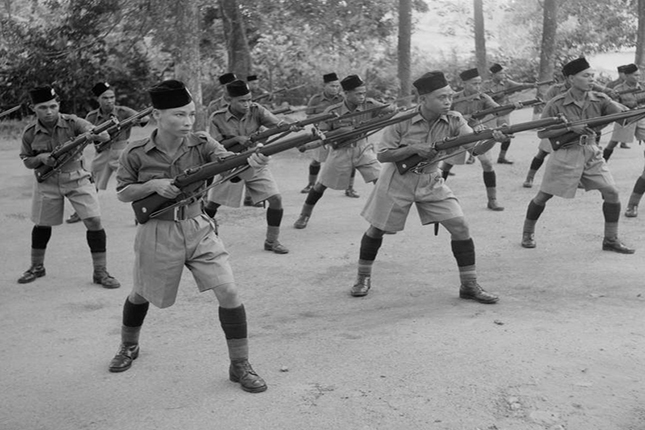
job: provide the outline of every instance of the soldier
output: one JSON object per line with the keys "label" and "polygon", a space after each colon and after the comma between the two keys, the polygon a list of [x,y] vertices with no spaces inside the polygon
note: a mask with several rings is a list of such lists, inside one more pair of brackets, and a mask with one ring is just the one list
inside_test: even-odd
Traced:
{"label": "soldier", "polygon": [[625,78],[625,67],[628,65],[617,66],[618,78],[610,82],[606,85],[607,88],[612,89],[613,89],[618,85],[624,82]]}
{"label": "soldier", "polygon": [[[350,143],[345,143],[342,147],[330,150],[328,157],[323,166],[320,178],[308,193],[299,218],[294,224],[295,229],[305,229],[316,204],[327,188],[339,190],[346,189],[349,183],[352,172],[358,170],[366,183],[376,182],[380,171],[380,166],[373,149],[372,145],[368,143],[367,138],[360,138]],[[324,112],[336,112],[339,116],[357,111],[362,111],[385,105],[371,98],[366,97],[367,86],[358,75],[349,75],[340,82],[345,94],[343,102],[329,107]],[[352,126],[357,123],[376,117],[379,113],[374,112],[369,114],[355,116],[347,120],[333,120],[320,125],[321,130],[332,130],[336,128]]]}
{"label": "soldier", "polygon": [[[641,72],[635,64],[623,65],[623,72],[624,78],[623,82],[615,86],[614,90],[617,94],[618,101],[625,106],[631,109],[638,108],[639,104],[645,101],[642,94],[643,88],[640,82],[641,76]],[[611,156],[616,146],[620,143],[620,147],[630,149],[629,143],[633,142],[635,135],[639,141],[645,139],[645,128],[641,126],[641,121],[624,126],[615,122],[611,139],[603,151],[603,158],[607,161]],[[620,94],[621,92],[632,91],[633,89],[642,93],[628,93]]]}
{"label": "soldier", "polygon": [[625,214],[626,217],[638,217],[638,206],[645,192],[645,167],[642,173],[637,179],[632,192],[630,196]]}
{"label": "soldier", "polygon": [[[120,347],[109,366],[110,373],[127,371],[140,353],[139,341],[140,331],[150,303],[163,309],[174,304],[184,265],[189,267],[200,291],[213,290],[219,303],[219,319],[226,338],[230,358],[229,377],[231,381],[240,383],[243,390],[254,393],[265,391],[267,386],[263,379],[255,372],[249,363],[246,312],[237,291],[227,253],[222,242],[215,232],[213,222],[203,214],[198,201],[170,211],[138,226],[135,241],[134,283],[132,291],[124,303]],[[149,90],[157,127],[149,138],[131,143],[123,153],[117,175],[119,200],[129,203],[154,193],[173,200],[182,191],[173,185],[172,178],[186,169],[227,156],[232,155],[205,133],[192,133],[195,116],[195,103],[182,82],[168,79]],[[269,159],[254,153],[248,163],[256,170]]]}
{"label": "soldier", "polygon": [[[496,63],[489,68],[491,75],[491,79],[484,84],[485,92],[492,93],[497,92],[521,86],[533,85],[529,83],[522,83],[514,81],[508,78],[504,69],[500,64]],[[511,142],[510,138],[502,142],[500,152],[497,161],[500,164],[513,164],[513,162],[505,157]],[[510,103],[508,94],[503,94],[492,97],[493,101],[500,105],[507,105]],[[511,125],[509,112],[509,114],[498,116],[496,119],[496,126],[499,127],[505,124],[507,125]]]}
{"label": "soldier", "polygon": [[[324,87],[322,92],[311,97],[306,110],[307,117],[319,114],[325,111],[327,107],[343,102],[343,97],[340,93],[341,87],[339,80],[336,73],[323,74]],[[316,182],[322,163],[326,160],[329,150],[326,146],[322,146],[312,151],[313,155],[309,168],[309,181],[306,187],[301,190],[301,193],[305,194],[309,193]],[[353,187],[356,170],[352,170],[349,185],[344,194],[349,197],[356,198],[360,197]]]}
{"label": "soldier", "polygon": [[261,87],[257,75],[248,75],[247,78],[247,84],[249,88],[251,96],[251,100],[255,102],[263,102],[260,104],[268,104],[271,100],[271,96],[270,92]]}
{"label": "soldier", "polygon": [[[419,94],[418,116],[388,127],[377,145],[378,160],[383,163],[383,170],[361,214],[371,224],[361,240],[357,279],[349,292],[353,297],[366,296],[371,288],[371,270],[385,233],[402,231],[412,204],[416,205],[422,224],[441,223],[450,233],[452,251],[457,263],[461,283],[459,295],[463,299],[469,299],[488,304],[496,303],[499,299],[496,295],[486,292],[477,282],[474,244],[461,208],[456,197],[446,185],[438,169],[438,162],[431,162],[438,154],[431,143],[474,132],[459,112],[450,110],[453,92],[441,71],[434,71],[425,74],[413,83]],[[409,172],[403,175],[398,172],[395,163],[414,155],[420,155],[430,162],[418,172]],[[497,130],[494,135],[497,140],[507,137]]]}
{"label": "soldier", "polygon": [[[284,123],[264,107],[251,101],[251,95],[249,87],[240,79],[227,84],[226,89],[230,102],[228,107],[217,111],[210,117],[210,134],[225,146],[234,145],[249,149],[250,141],[249,136],[264,126],[270,128],[278,126]],[[268,224],[264,249],[279,254],[286,254],[290,251],[278,241],[280,226],[284,211],[280,193],[277,185],[269,169],[265,168],[256,172],[252,178],[247,179],[233,183],[229,181],[214,187],[209,191],[204,208],[208,215],[214,218],[218,208],[222,205],[239,208],[244,190],[244,184],[254,204],[263,201],[268,201],[267,220]]]}
{"label": "soldier", "polygon": [[226,73],[219,76],[218,80],[221,86],[221,96],[210,102],[207,108],[207,114],[208,118],[216,111],[227,107],[229,102],[225,88],[228,83],[232,82],[238,78],[234,73]]}
{"label": "soldier", "polygon": [[[87,228],[86,236],[93,262],[93,282],[109,289],[120,287],[120,283],[108,273],[106,266],[106,233],[102,226],[97,192],[90,180],[90,173],[83,169],[82,152],[79,153],[61,166],[59,171],[42,182],[36,182],[32,199],[32,213],[31,218],[35,225],[32,231],[31,252],[31,267],[18,279],[18,283],[28,283],[46,275],[44,264],[46,248],[50,238],[53,226],[63,224],[64,198],[68,199]],[[55,161],[49,154],[58,146],[93,129],[93,124],[74,115],[60,113],[58,98],[54,90],[50,86],[36,88],[30,91],[31,107],[37,118],[35,122],[27,126],[23,133],[20,157],[27,168],[35,169],[44,165],[55,166]],[[91,137],[96,141],[107,141],[109,137],[107,131]]]}
{"label": "soldier", "polygon": [[[477,129],[482,127],[481,122],[469,119],[471,114],[482,110],[500,106],[487,95],[481,92],[482,80],[477,69],[473,68],[464,71],[460,73],[460,77],[463,82],[464,86],[463,90],[455,94],[456,101],[453,102],[452,110],[459,112],[464,116],[469,123],[469,127]],[[497,200],[496,179],[496,175],[489,152],[482,154],[478,155],[477,158],[480,162],[483,170],[483,179],[486,189],[488,201],[487,205],[488,209],[495,211],[503,211],[504,207],[500,206]],[[468,153],[463,153],[445,160],[442,167],[442,176],[446,180],[454,164],[465,164]]]}
{"label": "soldier", "polygon": [[[635,250],[624,245],[618,238],[618,223],[620,212],[619,194],[611,174],[599,150],[596,138],[596,132],[583,124],[560,130],[546,130],[538,133],[539,138],[553,138],[572,131],[580,135],[577,143],[560,148],[549,157],[540,190],[529,204],[524,224],[521,245],[526,248],[536,248],[534,236],[535,226],[548,201],[555,195],[565,198],[574,198],[579,184],[586,190],[599,189],[604,202],[602,208],[605,221],[604,236],[602,246],[603,250],[627,254],[632,254]],[[624,109],[604,94],[592,90],[594,73],[586,59],[578,58],[564,65],[562,72],[571,87],[568,91],[555,97],[548,102],[542,114],[543,118],[556,116],[561,113],[570,121],[582,120],[620,112]]]}

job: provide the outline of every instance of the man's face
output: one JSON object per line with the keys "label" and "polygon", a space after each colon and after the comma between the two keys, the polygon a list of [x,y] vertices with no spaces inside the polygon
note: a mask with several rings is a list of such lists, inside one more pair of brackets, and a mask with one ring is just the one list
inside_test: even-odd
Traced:
{"label": "man's face", "polygon": [[115,103],[115,93],[111,90],[106,91],[98,97],[98,101],[100,106],[100,109],[105,112],[110,112],[114,109]]}
{"label": "man's face", "polygon": [[446,114],[450,109],[454,92],[450,86],[448,86],[435,90],[428,94],[420,95],[421,106],[424,111],[437,115]]}
{"label": "man's face", "polygon": [[492,75],[493,79],[497,82],[501,82],[505,81],[507,77],[505,72],[506,71],[502,70]]}
{"label": "man's face", "polygon": [[257,80],[252,80],[254,81],[249,81],[247,84],[249,88],[249,89],[254,90],[259,88],[259,81]]}
{"label": "man's face", "polygon": [[46,125],[53,125],[58,120],[59,112],[59,103],[55,99],[49,101],[36,104],[32,107],[39,121]]}
{"label": "man's face", "polygon": [[640,82],[641,77],[641,73],[639,69],[635,72],[630,74],[626,74],[625,77],[625,81],[630,84],[635,84],[639,82]]}
{"label": "man's face", "polygon": [[193,127],[195,120],[196,111],[194,101],[182,107],[159,110],[154,109],[153,114],[158,124],[158,128],[163,131],[177,137],[184,137],[190,133]]}
{"label": "man's face", "polygon": [[353,90],[345,92],[345,97],[348,102],[357,105],[364,103],[366,98],[366,92],[367,90],[365,85],[361,85],[363,86],[358,87]]}
{"label": "man's face", "polygon": [[482,81],[482,80],[481,76],[477,76],[464,82],[464,88],[467,92],[472,93],[476,93],[481,91]]}
{"label": "man's face", "polygon": [[245,115],[249,110],[252,102],[252,97],[250,93],[245,95],[231,98],[230,101],[230,107],[231,111],[235,114],[241,115]]}
{"label": "man's face", "polygon": [[569,76],[568,80],[570,83],[572,88],[578,89],[582,91],[589,91],[593,88],[595,72],[590,68],[588,68],[574,75]]}
{"label": "man's face", "polygon": [[324,90],[327,95],[334,96],[340,93],[341,87],[340,82],[338,81],[333,81],[326,83],[324,86]]}

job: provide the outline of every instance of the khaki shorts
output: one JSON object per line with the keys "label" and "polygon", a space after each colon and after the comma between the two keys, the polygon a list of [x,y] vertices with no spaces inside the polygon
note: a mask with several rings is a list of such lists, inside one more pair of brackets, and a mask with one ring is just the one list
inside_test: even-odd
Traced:
{"label": "khaki shorts", "polygon": [[111,174],[116,171],[119,165],[119,159],[120,155],[127,144],[127,141],[122,141],[120,142],[113,142],[107,149],[100,153],[96,153],[91,165],[91,170],[94,181],[98,190],[106,190]]}
{"label": "khaki shorts", "polygon": [[354,169],[358,170],[366,183],[372,182],[378,179],[381,169],[381,165],[377,159],[374,151],[372,145],[365,142],[360,142],[351,146],[335,150],[330,150],[328,157],[322,167],[318,181],[326,187],[336,190],[345,190],[349,185],[352,172]]}
{"label": "khaki shorts", "polygon": [[412,203],[416,205],[422,225],[440,222],[457,217],[463,217],[463,212],[456,197],[446,185],[438,170],[431,173],[416,174],[411,172],[401,175],[397,172],[394,163],[385,163],[380,177],[371,193],[361,214],[371,225],[379,229],[390,232],[403,231]]}
{"label": "khaki shorts", "polygon": [[270,170],[265,167],[253,173],[250,178],[241,180],[236,182],[227,181],[210,189],[208,193],[208,200],[229,207],[240,207],[243,201],[244,191],[246,189],[253,203],[260,202],[280,193],[276,182]]}
{"label": "khaki shorts", "polygon": [[175,302],[184,266],[191,271],[200,292],[215,288],[221,285],[235,282],[228,259],[229,255],[220,239],[215,233],[213,221],[204,214],[182,221],[167,221],[151,219],[147,223],[138,225],[134,246],[135,253],[134,274],[134,291],[159,308],[169,307]]}
{"label": "khaki shorts", "polygon": [[595,144],[575,145],[554,151],[548,159],[540,188],[542,192],[565,198],[573,198],[580,183],[586,191],[603,188],[616,184],[602,156],[602,151],[599,146]]}
{"label": "khaki shorts", "polygon": [[54,226],[62,224],[64,212],[64,198],[68,199],[81,219],[100,217],[100,208],[96,188],[90,180],[90,175],[86,170],[80,169],[67,172],[61,172],[52,176],[41,183],[35,182],[32,201],[32,213],[31,218],[34,224],[42,226]]}

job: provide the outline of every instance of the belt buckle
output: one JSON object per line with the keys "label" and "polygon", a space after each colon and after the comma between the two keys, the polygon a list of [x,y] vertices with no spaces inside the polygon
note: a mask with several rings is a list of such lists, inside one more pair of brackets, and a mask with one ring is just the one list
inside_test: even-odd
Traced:
{"label": "belt buckle", "polygon": [[173,220],[176,221],[181,221],[185,219],[185,206],[181,206],[175,207],[173,210]]}
{"label": "belt buckle", "polygon": [[589,136],[585,134],[583,135],[581,135],[578,142],[578,145],[583,146],[587,144]]}
{"label": "belt buckle", "polygon": [[422,161],[410,170],[411,172],[415,174],[420,175],[424,173],[423,171],[424,169],[429,163],[425,161]]}

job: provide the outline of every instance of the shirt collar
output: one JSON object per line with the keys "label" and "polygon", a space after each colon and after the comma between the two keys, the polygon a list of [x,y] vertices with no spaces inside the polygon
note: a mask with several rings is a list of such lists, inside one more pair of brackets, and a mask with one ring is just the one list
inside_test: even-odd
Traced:
{"label": "shirt collar", "polygon": [[[577,101],[573,98],[571,92],[571,88],[564,93],[564,99],[563,104],[565,105],[573,103],[577,103]],[[589,100],[587,101],[594,102],[599,100],[597,96],[591,91],[586,92],[586,93],[584,101]]]}
{"label": "shirt collar", "polygon": [[[65,128],[69,128],[68,124],[64,121],[63,122],[63,118],[61,114],[59,114],[58,117],[57,121],[54,125],[54,129],[57,127]],[[41,120],[37,120],[36,122],[36,126],[35,131],[37,132],[41,132],[48,133],[48,131],[46,127],[39,121]]]}

